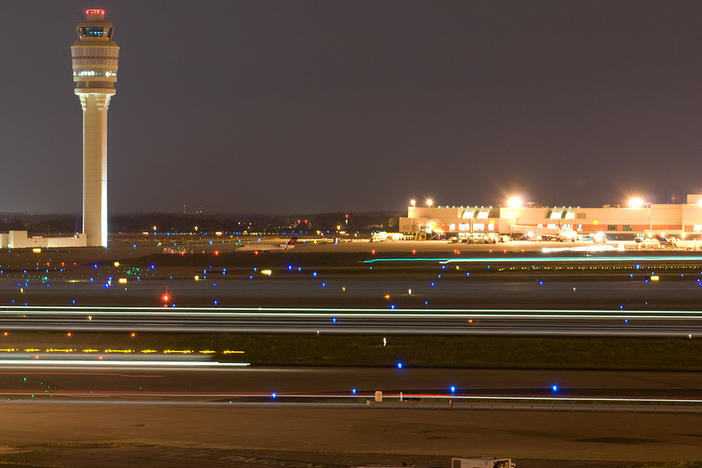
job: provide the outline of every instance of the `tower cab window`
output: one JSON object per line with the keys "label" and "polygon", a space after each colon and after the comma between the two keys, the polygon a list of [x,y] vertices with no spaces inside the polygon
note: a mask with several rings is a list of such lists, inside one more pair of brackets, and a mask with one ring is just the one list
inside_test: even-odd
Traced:
{"label": "tower cab window", "polygon": [[105,28],[101,27],[81,27],[81,33],[82,37],[101,37],[105,36],[110,37],[109,31],[105,32]]}

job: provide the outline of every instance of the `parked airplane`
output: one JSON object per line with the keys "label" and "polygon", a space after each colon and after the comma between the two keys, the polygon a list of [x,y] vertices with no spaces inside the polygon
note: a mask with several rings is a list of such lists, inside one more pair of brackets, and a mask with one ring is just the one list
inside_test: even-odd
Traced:
{"label": "parked airplane", "polygon": [[297,237],[293,237],[286,242],[280,244],[268,243],[260,240],[256,243],[247,244],[243,246],[236,249],[238,251],[268,251],[289,250],[294,248],[297,242]]}

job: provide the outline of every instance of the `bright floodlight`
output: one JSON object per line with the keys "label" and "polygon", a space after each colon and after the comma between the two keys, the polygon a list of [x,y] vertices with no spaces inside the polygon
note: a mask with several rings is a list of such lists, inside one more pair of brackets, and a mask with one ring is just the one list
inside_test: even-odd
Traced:
{"label": "bright floodlight", "polygon": [[415,199],[411,199],[410,202],[410,206],[415,207],[416,205],[416,201]]}
{"label": "bright floodlight", "polygon": [[644,203],[643,199],[639,197],[633,197],[631,198],[630,198],[628,203],[631,208],[639,208],[643,207]]}
{"label": "bright floodlight", "polygon": [[508,199],[507,202],[508,207],[513,208],[518,208],[522,206],[522,202],[521,198],[517,196],[513,196]]}
{"label": "bright floodlight", "polygon": [[431,198],[427,198],[429,199],[426,199],[426,204],[429,208],[430,207],[433,205],[433,200]]}

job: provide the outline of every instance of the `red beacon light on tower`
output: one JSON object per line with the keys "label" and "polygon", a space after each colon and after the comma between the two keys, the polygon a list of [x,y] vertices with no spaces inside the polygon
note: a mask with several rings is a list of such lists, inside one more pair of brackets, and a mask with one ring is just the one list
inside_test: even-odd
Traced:
{"label": "red beacon light on tower", "polygon": [[86,9],[85,12],[86,16],[105,16],[105,10],[103,9]]}

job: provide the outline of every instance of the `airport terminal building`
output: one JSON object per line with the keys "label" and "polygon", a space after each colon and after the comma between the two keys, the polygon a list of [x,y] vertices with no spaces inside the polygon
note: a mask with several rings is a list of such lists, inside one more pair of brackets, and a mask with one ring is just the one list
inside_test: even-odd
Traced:
{"label": "airport terminal building", "polygon": [[533,233],[545,234],[549,231],[571,230],[584,234],[589,234],[601,232],[609,235],[616,234],[664,234],[684,237],[690,234],[702,235],[702,193],[687,195],[686,203],[674,204],[647,204],[640,200],[626,207],[606,205],[597,208],[575,207],[547,207],[525,206],[515,203],[508,206],[417,206],[409,206],[407,217],[401,217],[399,221],[400,231],[407,234],[428,235],[468,232],[492,232],[511,235]]}

